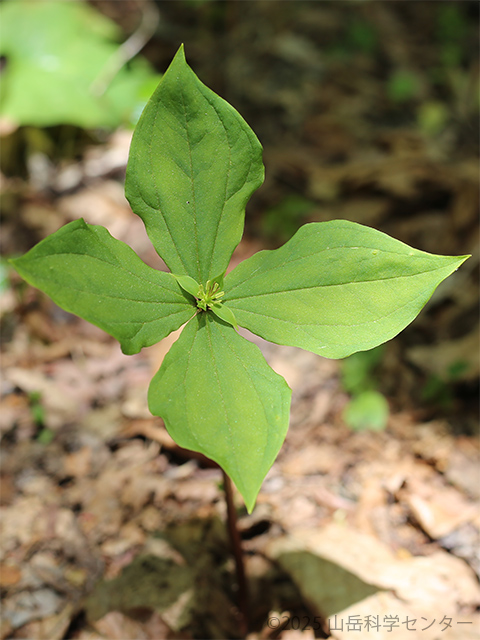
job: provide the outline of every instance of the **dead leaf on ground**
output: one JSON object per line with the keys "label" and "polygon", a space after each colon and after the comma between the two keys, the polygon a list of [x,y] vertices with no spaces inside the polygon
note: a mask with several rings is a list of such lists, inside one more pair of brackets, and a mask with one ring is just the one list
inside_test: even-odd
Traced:
{"label": "dead leaf on ground", "polygon": [[447,535],[462,525],[472,521],[480,512],[480,505],[468,501],[456,488],[445,486],[438,486],[434,484],[412,478],[407,481],[402,497],[409,507],[422,528],[433,539],[438,539]]}
{"label": "dead leaf on ground", "polygon": [[[388,610],[388,614],[413,617],[430,616],[433,620],[447,616],[468,618],[480,603],[480,588],[471,569],[461,560],[441,551],[426,557],[398,558],[375,537],[366,535],[345,526],[331,524],[320,530],[301,529],[292,531],[290,535],[271,541],[266,548],[267,556],[279,563],[290,574],[313,609],[319,615],[330,617],[335,614],[346,619],[349,614],[382,615]],[[343,640],[351,637],[348,632],[339,634],[335,631],[333,636]]]}

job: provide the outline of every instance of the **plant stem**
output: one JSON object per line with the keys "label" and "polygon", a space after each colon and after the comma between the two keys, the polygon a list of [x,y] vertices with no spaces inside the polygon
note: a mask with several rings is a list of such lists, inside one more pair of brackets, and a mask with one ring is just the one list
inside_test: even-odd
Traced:
{"label": "plant stem", "polygon": [[237,526],[237,516],[234,503],[232,483],[229,477],[222,469],[225,494],[227,506],[227,521],[233,554],[235,559],[237,581],[238,585],[238,607],[240,615],[240,631],[244,637],[248,631],[248,594],[240,535]]}

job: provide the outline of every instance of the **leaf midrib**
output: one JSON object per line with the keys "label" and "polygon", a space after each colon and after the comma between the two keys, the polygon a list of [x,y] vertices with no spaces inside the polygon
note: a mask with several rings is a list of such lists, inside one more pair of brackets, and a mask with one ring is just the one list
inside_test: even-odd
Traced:
{"label": "leaf midrib", "polygon": [[[235,300],[273,295],[286,294],[297,291],[338,287],[342,287],[350,285],[360,285],[391,280],[398,280],[426,275],[445,268],[445,266],[444,266],[411,274],[401,275],[397,276],[381,277],[373,279],[348,281],[337,283],[306,286],[277,290],[259,293],[252,293],[230,297],[227,287],[225,293],[225,302],[231,302]],[[248,282],[252,278],[248,278],[231,289],[231,291]]]}
{"label": "leaf midrib", "polygon": [[[122,265],[103,259],[99,257],[83,253],[71,252],[63,252],[59,253],[56,253],[49,256],[33,256],[29,258],[29,261],[47,260],[55,256],[78,256],[97,261],[109,265],[127,273],[131,276],[154,287],[158,287],[180,298],[179,303],[173,302],[171,304],[181,304],[180,300],[183,300],[183,296],[179,293],[167,287],[163,284],[154,282],[131,271]],[[163,273],[168,276],[168,273],[163,271],[152,269],[153,273]],[[53,280],[46,277],[38,278],[46,281]],[[122,298],[127,300],[138,301],[131,298]],[[69,284],[68,289],[74,289]],[[121,296],[109,296],[112,297],[116,297],[121,298]],[[106,296],[109,294],[100,294]],[[151,301],[157,303],[159,301]],[[146,264],[145,267],[149,268]],[[138,302],[142,302],[140,299]]]}
{"label": "leaf midrib", "polygon": [[[431,255],[420,252],[416,252],[412,255],[390,250],[379,249],[375,246],[351,245],[341,245],[337,246],[320,248],[310,253],[304,253],[292,258],[292,254],[298,249],[295,245],[288,256],[279,265],[268,266],[264,273],[274,270],[282,269],[286,265],[290,266],[296,262],[318,256],[328,251],[340,251],[356,249],[363,249],[367,251],[378,251],[384,254],[392,256],[400,256],[401,258],[420,259],[431,258]],[[229,290],[231,291],[254,278],[256,273],[264,267],[260,263],[247,278],[236,284]],[[277,251],[280,251],[288,246],[288,242],[279,249],[271,250],[262,250],[245,261],[253,259],[261,254],[268,254],[266,260]],[[341,256],[336,261],[342,261],[346,259]],[[443,267],[437,267],[431,270],[437,270]],[[240,263],[237,268],[239,268],[245,263]],[[302,229],[309,226],[307,223]],[[320,223],[311,223],[315,225]],[[232,271],[232,276],[234,275],[234,271]],[[294,236],[289,242],[295,238]],[[365,256],[364,260],[368,259]],[[426,274],[426,271],[421,272]]]}
{"label": "leaf midrib", "polygon": [[[299,323],[294,323],[290,320],[286,320],[277,316],[267,314],[262,311],[258,311],[240,308],[236,310],[242,313],[250,314],[272,319],[278,322],[282,322],[290,325],[305,326],[322,326],[329,327],[333,326],[352,327],[358,327],[376,323],[378,319],[372,320],[368,320],[364,322],[342,324],[341,322],[337,321],[329,323],[321,322],[316,318],[314,322],[310,323],[305,322]],[[402,305],[396,308],[387,314],[383,313],[378,316],[379,321],[396,313],[406,307],[412,304],[426,292],[430,287],[424,289],[417,295],[413,297]],[[239,323],[241,326],[241,321]]]}
{"label": "leaf midrib", "polygon": [[[188,147],[190,170],[190,178],[192,194],[194,226],[194,230],[196,251],[197,277],[201,281],[201,272],[199,252],[197,216],[197,204],[195,190],[195,184],[193,164],[192,153],[192,147],[190,139],[184,90],[180,82],[180,92],[182,100],[183,113],[184,117],[184,125],[186,133],[186,139]],[[185,264],[179,253],[178,248],[177,251],[185,267]],[[186,273],[190,275],[187,268]]]}

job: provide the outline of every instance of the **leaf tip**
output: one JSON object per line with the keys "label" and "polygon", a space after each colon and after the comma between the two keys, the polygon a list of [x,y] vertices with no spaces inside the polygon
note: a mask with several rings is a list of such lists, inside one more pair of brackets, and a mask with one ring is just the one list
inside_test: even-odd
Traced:
{"label": "leaf tip", "polygon": [[459,256],[454,256],[455,261],[453,264],[452,272],[458,270],[468,259],[472,257],[470,253],[465,255]]}
{"label": "leaf tip", "polygon": [[245,503],[248,515],[251,515],[255,507],[256,503],[256,498],[252,500],[254,501],[245,501]]}
{"label": "leaf tip", "polygon": [[242,497],[245,504],[246,509],[249,515],[252,513],[256,505],[256,501],[261,487],[261,483],[257,489],[252,491],[251,487],[247,488],[241,482],[240,478],[238,484],[233,480],[238,491]]}
{"label": "leaf tip", "polygon": [[182,62],[186,63],[186,58],[185,54],[184,43],[181,43],[176,53],[172,62],[178,59]]}
{"label": "leaf tip", "polygon": [[240,494],[241,494],[245,504],[245,506],[249,515],[252,513],[255,508],[258,496],[263,482],[259,482],[261,483],[252,491],[251,486],[248,490],[245,488],[241,490],[239,489]]}

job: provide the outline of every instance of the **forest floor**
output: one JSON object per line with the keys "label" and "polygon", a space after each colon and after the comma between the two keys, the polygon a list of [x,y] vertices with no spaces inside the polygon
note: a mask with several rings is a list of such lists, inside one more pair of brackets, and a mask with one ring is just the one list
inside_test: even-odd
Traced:
{"label": "forest floor", "polygon": [[[313,18],[333,28],[340,18],[332,3],[303,3],[288,31],[268,3],[244,3],[252,15],[238,26],[235,12],[223,94],[245,115],[264,143],[267,180],[248,208],[245,237],[233,256],[231,267],[261,248],[279,246],[304,222],[343,218],[376,227],[420,249],[450,255],[471,253],[473,257],[441,287],[413,325],[386,346],[379,363],[368,373],[377,389],[389,400],[390,413],[385,430],[351,430],[343,418],[350,396],[345,387],[345,364],[292,348],[276,346],[249,335],[293,390],[290,428],[284,445],[265,481],[251,516],[235,493],[250,593],[249,640],[300,638],[462,640],[480,638],[480,448],[478,438],[478,151],[459,119],[445,120],[439,129],[399,115],[405,105],[386,100],[373,58],[358,54],[346,65],[311,56]],[[9,270],[0,289],[3,375],[0,400],[2,541],[0,581],[3,603],[0,638],[95,640],[99,639],[240,638],[235,571],[225,526],[226,512],[221,472],[174,445],[160,418],[149,415],[146,390],[176,334],[134,356],[123,355],[118,344],[97,328],[64,312]],[[29,166],[28,177],[9,176],[1,181],[4,201],[3,254],[19,254],[65,223],[78,218],[106,226],[113,235],[133,247],[148,265],[164,268],[122,192],[131,132],[118,130],[102,143],[86,147],[77,159],[53,165],[41,153]],[[390,50],[417,70],[422,104],[439,104],[418,66],[415,47],[404,48],[405,22],[383,3],[368,3],[371,14],[358,15],[390,41]],[[216,76],[214,61],[201,53],[211,45],[206,36],[191,40],[192,65],[208,85]],[[177,3],[164,3],[164,19],[175,25]],[[268,93],[268,71],[277,70],[275,91]],[[465,122],[471,117],[466,96],[453,94],[466,109]],[[188,44],[191,25],[183,25],[182,39]],[[208,9],[198,9],[197,20],[204,20]],[[263,39],[251,37],[252,28],[262,32]],[[253,75],[252,60],[262,61]],[[375,123],[368,116],[377,108]]]}

